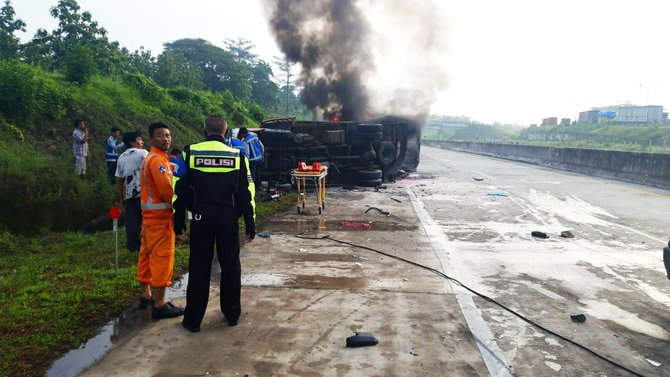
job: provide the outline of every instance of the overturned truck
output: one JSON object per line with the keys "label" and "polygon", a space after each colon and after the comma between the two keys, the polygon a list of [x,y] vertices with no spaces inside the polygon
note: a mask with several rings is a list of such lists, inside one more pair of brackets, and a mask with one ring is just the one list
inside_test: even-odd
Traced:
{"label": "overturned truck", "polygon": [[299,121],[292,118],[282,118],[270,119],[262,122],[257,132],[265,147],[265,158],[262,174],[264,180],[282,182],[289,182],[292,169],[296,168],[299,162],[310,164],[317,162],[329,165],[329,182],[371,187],[380,186],[382,182],[395,180],[402,173],[417,170],[420,143],[420,127],[417,121],[400,117],[388,116],[364,122],[334,121]]}

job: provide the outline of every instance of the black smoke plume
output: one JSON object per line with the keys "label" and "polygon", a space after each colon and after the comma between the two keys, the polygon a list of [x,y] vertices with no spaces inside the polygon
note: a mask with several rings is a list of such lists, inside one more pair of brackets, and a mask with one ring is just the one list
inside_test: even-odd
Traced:
{"label": "black smoke plume", "polygon": [[309,108],[322,110],[326,119],[335,118],[354,121],[365,119],[369,114],[369,99],[363,81],[369,72],[374,70],[370,51],[366,44],[369,26],[355,0],[276,0],[267,2],[270,12],[270,24],[279,46],[289,61],[301,65],[300,83],[303,88],[300,100]]}

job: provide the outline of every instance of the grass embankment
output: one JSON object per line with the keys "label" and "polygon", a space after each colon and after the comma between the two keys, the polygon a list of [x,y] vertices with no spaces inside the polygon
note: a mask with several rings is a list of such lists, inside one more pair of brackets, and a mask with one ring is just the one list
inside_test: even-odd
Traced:
{"label": "grass embankment", "polygon": [[[134,281],[136,254],[125,251],[125,231],[120,227],[119,236],[119,271],[115,273],[114,234],[110,231],[87,235],[68,233],[51,233],[33,237],[16,236],[7,232],[0,233],[0,291],[2,295],[0,302],[0,376],[43,376],[52,362],[69,350],[77,347],[95,334],[98,328],[117,316],[128,306],[134,305],[139,293],[139,284]],[[296,197],[288,195],[275,202],[257,203],[257,222],[293,205]],[[187,270],[188,245],[179,245],[176,252],[175,279]]]}

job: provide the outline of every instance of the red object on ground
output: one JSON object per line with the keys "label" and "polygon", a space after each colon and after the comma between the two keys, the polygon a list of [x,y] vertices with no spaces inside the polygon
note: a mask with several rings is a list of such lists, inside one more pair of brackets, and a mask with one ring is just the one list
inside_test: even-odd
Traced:
{"label": "red object on ground", "polygon": [[367,223],[361,222],[355,222],[343,221],[339,223],[342,227],[343,227],[351,229],[360,229],[369,230],[371,227],[371,225]]}
{"label": "red object on ground", "polygon": [[120,208],[116,207],[111,207],[108,213],[109,217],[113,219],[117,219],[120,218],[121,214],[122,213]]}

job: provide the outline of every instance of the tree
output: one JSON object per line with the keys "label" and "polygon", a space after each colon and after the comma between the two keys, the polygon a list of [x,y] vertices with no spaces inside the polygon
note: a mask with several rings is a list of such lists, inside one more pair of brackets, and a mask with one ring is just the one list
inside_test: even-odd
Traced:
{"label": "tree", "polygon": [[19,39],[13,35],[15,31],[25,31],[26,24],[21,19],[15,19],[15,13],[10,0],[5,0],[5,5],[0,10],[0,59],[16,58],[19,47]]}
{"label": "tree", "polygon": [[257,103],[267,109],[275,109],[280,102],[280,94],[278,85],[272,81],[273,74],[272,69],[269,64],[261,60],[251,67],[252,83],[252,99]]}
{"label": "tree", "polygon": [[229,52],[202,39],[181,39],[174,42],[165,44],[165,50],[175,55],[183,58],[201,71],[203,79],[204,85],[212,91],[221,92],[229,91],[236,97],[245,100],[250,100],[252,91],[251,84],[251,76],[247,67],[244,63],[236,61],[234,56]]}
{"label": "tree", "polygon": [[255,47],[251,41],[243,38],[239,38],[236,40],[230,39],[226,39],[224,43],[229,53],[233,55],[238,62],[243,62],[251,66],[255,65],[257,61],[258,56],[250,51]]}
{"label": "tree", "polygon": [[293,75],[292,71],[295,64],[291,62],[286,58],[282,58],[275,56],[274,59],[274,64],[279,68],[280,72],[282,72],[286,75],[285,84],[282,89],[284,93],[285,103],[286,116],[290,115],[290,103],[291,95],[295,96],[292,92],[291,77]]}
{"label": "tree", "polygon": [[72,56],[83,53],[83,46],[91,52],[96,71],[106,74],[114,74],[126,70],[129,63],[120,49],[118,42],[109,42],[106,30],[93,20],[91,13],[86,11],[80,13],[80,7],[76,0],[59,0],[57,4],[50,9],[50,15],[58,20],[58,27],[50,33],[43,29],[39,29],[33,39],[25,47],[23,53],[26,61],[37,64],[49,69],[61,69],[65,71],[74,64],[71,60]]}
{"label": "tree", "polygon": [[176,55],[170,51],[166,50],[158,56],[155,80],[159,85],[168,88],[184,87],[189,88],[200,89],[204,87],[203,82],[203,77],[201,71],[190,62],[180,56]]}

